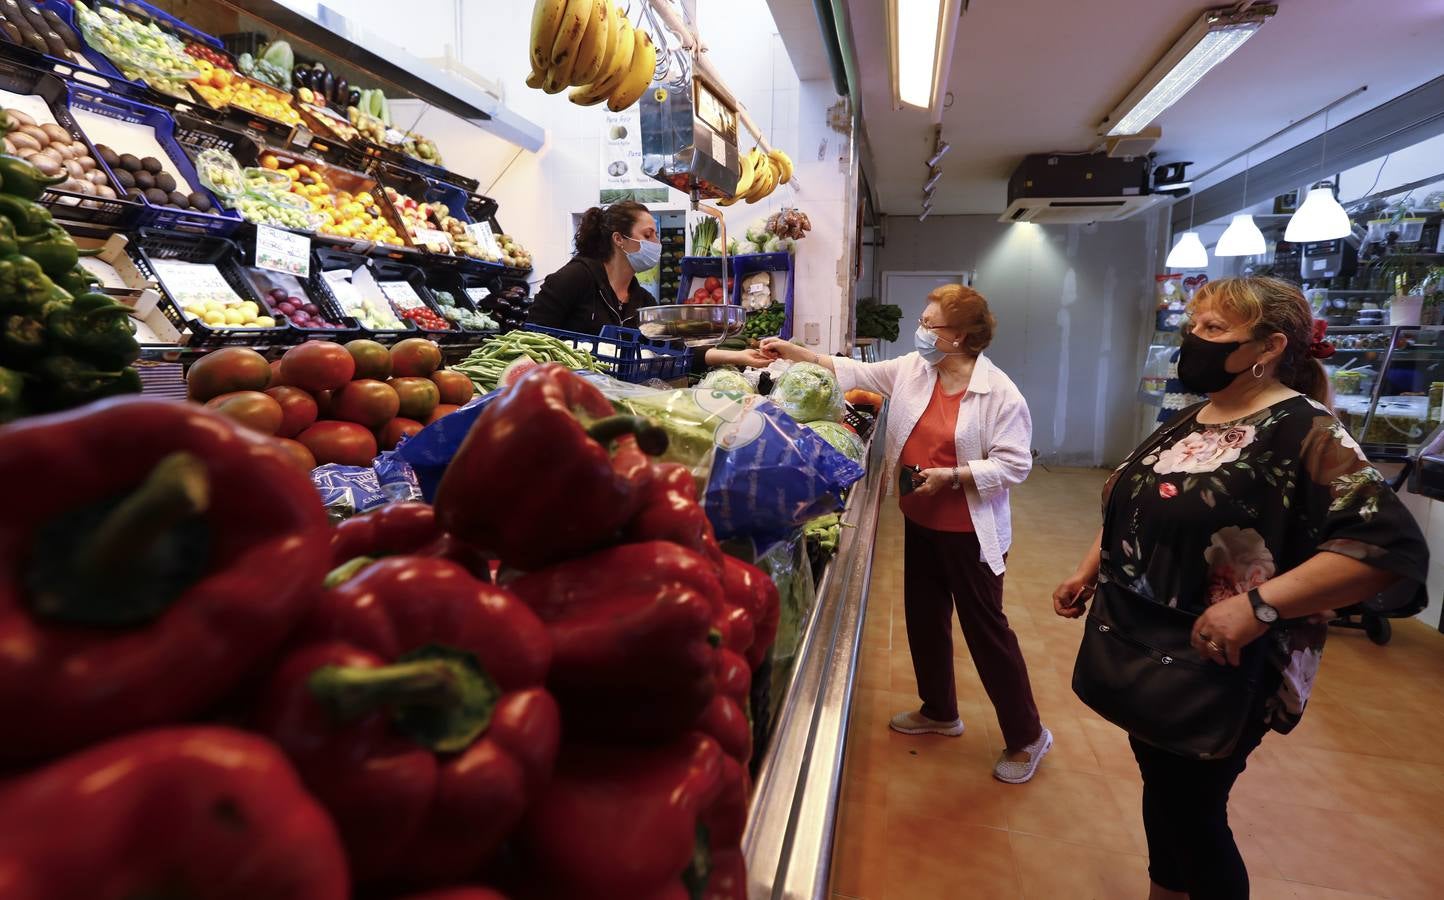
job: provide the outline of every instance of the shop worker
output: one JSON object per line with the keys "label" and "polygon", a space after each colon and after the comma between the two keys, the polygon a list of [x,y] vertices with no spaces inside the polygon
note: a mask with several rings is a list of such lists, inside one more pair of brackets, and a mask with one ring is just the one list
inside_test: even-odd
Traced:
{"label": "shop worker", "polygon": [[[594,335],[606,325],[638,328],[638,309],[656,304],[656,299],[637,282],[636,275],[656,267],[662,255],[655,219],[643,204],[628,200],[589,209],[584,213],[574,239],[575,257],[545,279],[528,316],[528,324]],[[773,359],[755,350],[733,351],[699,347],[693,355],[691,370],[696,374],[708,366],[728,365],[766,367]]]}
{"label": "shop worker", "polygon": [[996,324],[981,293],[954,283],[931,291],[913,339],[915,351],[900,358],[871,364],[820,355],[776,338],[763,341],[763,351],[797,361],[815,362],[834,371],[843,389],[865,388],[891,397],[886,436],[887,469],[898,466],[899,504],[905,518],[904,599],[907,636],[922,706],[893,716],[889,727],[904,734],[962,735],[965,727],[958,714],[952,655],[952,611],[956,609],[966,643],[999,722],[1006,747],[994,768],[994,777],[1011,784],[1030,781],[1054,739],[1040,721],[1019,642],[1003,610],[1004,569],[1011,539],[1009,489],[1025,480],[1031,469],[1031,416],[1016,385],[984,355]]}
{"label": "shop worker", "polygon": [[1053,594],[1056,613],[1069,618],[1090,617],[1075,669],[1074,686],[1086,703],[1127,731],[1140,771],[1152,899],[1230,900],[1249,897],[1249,877],[1228,822],[1229,791],[1268,731],[1290,732],[1303,716],[1321,660],[1330,612],[1389,590],[1411,595],[1428,577],[1428,549],[1414,518],[1326,405],[1329,385],[1319,360],[1333,352],[1299,287],[1274,277],[1214,280],[1197,291],[1190,304],[1177,368],[1183,386],[1207,399],[1181,412],[1140,445],[1108,481],[1103,491],[1103,528],[1081,565]]}

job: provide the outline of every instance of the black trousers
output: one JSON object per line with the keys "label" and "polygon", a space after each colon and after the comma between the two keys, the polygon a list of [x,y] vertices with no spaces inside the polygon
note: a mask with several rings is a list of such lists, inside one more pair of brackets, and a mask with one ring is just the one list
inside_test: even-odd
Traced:
{"label": "black trousers", "polygon": [[1227,802],[1232,786],[1245,769],[1248,755],[1259,746],[1268,727],[1260,718],[1248,727],[1231,757],[1204,761],[1179,756],[1129,737],[1143,780],[1143,814],[1149,854],[1149,874],[1153,883],[1168,890],[1187,893],[1191,900],[1247,900],[1250,891],[1247,871],[1228,823]]}

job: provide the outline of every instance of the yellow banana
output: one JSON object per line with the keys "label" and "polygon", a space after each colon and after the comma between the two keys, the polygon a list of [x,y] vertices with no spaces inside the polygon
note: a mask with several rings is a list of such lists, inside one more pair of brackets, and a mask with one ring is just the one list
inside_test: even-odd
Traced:
{"label": "yellow banana", "polygon": [[779,172],[779,182],[784,184],[790,181],[793,173],[793,164],[788,155],[783,151],[779,149],[774,149],[769,152],[769,156],[776,165]]}
{"label": "yellow banana", "polygon": [[746,194],[754,182],[757,172],[757,164],[758,154],[755,148],[740,159],[740,175],[738,183],[732,195],[735,198]]}
{"label": "yellow banana", "polygon": [[567,87],[567,83],[560,77],[560,69],[553,68],[546,73],[543,79],[542,88],[547,94],[556,94],[563,90]]}
{"label": "yellow banana", "polygon": [[620,112],[629,108],[638,101],[651,83],[657,60],[657,50],[650,37],[645,31],[637,30],[634,37],[635,46],[628,73],[611,95],[608,106],[611,111]]}
{"label": "yellow banana", "polygon": [[552,65],[552,54],[557,35],[568,0],[535,0],[531,36],[531,60],[533,71],[544,74]]}
{"label": "yellow banana", "polygon": [[754,203],[768,195],[776,184],[776,175],[771,158],[761,154],[758,161],[758,173],[751,188],[744,197],[748,203]]}
{"label": "yellow banana", "polygon": [[724,207],[729,207],[738,202],[742,197],[735,195],[734,196],[717,200],[716,205]]}
{"label": "yellow banana", "polygon": [[594,0],[567,0],[567,4],[553,48],[549,69],[551,80],[564,86],[570,84],[572,71],[576,68],[579,54],[578,50],[585,34]]}
{"label": "yellow banana", "polygon": [[588,15],[588,22],[577,52],[577,61],[570,78],[570,84],[577,86],[590,84],[597,78],[603,63],[611,17],[609,0],[593,0]]}
{"label": "yellow banana", "polygon": [[614,71],[606,75],[600,80],[589,85],[577,88],[570,92],[569,99],[578,105],[591,106],[607,99],[620,81],[628,72],[634,46],[635,31],[626,17],[618,14],[620,32],[614,55]]}
{"label": "yellow banana", "polygon": [[608,37],[606,45],[603,50],[602,59],[597,75],[590,83],[594,84],[603,81],[614,69],[613,62],[620,39],[623,17],[612,0],[603,0],[607,11],[608,25]]}
{"label": "yellow banana", "polygon": [[525,82],[527,86],[536,89],[542,89],[544,85],[547,76],[544,72],[540,73],[536,71],[532,71],[527,76]]}

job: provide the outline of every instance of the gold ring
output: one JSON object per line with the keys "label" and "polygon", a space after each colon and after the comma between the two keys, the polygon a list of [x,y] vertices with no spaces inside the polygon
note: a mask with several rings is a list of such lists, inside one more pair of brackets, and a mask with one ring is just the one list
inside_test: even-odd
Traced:
{"label": "gold ring", "polygon": [[1207,640],[1206,643],[1213,651],[1222,655],[1223,651],[1221,647],[1212,640]]}

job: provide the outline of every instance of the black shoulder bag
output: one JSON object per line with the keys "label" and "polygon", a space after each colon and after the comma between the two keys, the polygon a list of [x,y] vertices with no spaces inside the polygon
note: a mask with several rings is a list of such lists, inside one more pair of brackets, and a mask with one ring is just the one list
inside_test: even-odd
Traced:
{"label": "black shoulder bag", "polygon": [[[1101,579],[1086,620],[1072,681],[1073,691],[1089,708],[1141,741],[1178,755],[1201,760],[1217,759],[1231,755],[1247,725],[1259,715],[1267,658],[1266,635],[1242,650],[1240,667],[1220,666],[1201,657],[1189,642],[1196,615],[1140,597],[1110,580]],[[1165,440],[1193,421],[1194,414],[1181,414],[1165,436]],[[1144,450],[1157,444],[1156,436],[1143,444],[1126,462],[1123,469],[1133,466]]]}

